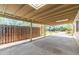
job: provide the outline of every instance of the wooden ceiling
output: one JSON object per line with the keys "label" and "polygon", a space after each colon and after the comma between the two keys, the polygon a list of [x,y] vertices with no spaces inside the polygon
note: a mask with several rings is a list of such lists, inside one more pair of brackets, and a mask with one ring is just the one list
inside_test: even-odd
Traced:
{"label": "wooden ceiling", "polygon": [[[48,4],[44,6],[37,10],[33,8],[33,7],[28,4],[0,4],[0,16],[2,16],[15,19],[20,20],[27,21],[31,21],[37,23],[45,24],[52,25],[57,25],[67,23],[72,23],[77,13],[79,8],[79,4]],[[65,19],[70,19],[68,21],[60,22],[55,22],[59,20],[64,20]]]}

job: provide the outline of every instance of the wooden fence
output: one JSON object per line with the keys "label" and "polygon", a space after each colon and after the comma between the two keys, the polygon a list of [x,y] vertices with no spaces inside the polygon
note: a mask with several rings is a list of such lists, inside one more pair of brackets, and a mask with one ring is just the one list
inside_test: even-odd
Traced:
{"label": "wooden fence", "polygon": [[[0,25],[0,44],[4,44],[17,41],[23,40],[30,39],[30,27],[22,26],[10,26],[4,25]],[[32,27],[32,36],[33,38],[36,37],[40,36],[40,28],[38,27]]]}

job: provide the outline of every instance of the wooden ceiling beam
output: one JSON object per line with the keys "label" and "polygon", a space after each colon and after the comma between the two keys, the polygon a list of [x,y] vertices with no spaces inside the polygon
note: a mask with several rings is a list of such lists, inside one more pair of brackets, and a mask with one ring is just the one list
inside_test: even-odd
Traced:
{"label": "wooden ceiling beam", "polygon": [[46,16],[51,14],[52,12],[52,14],[58,12],[60,12],[58,11],[67,7],[69,7],[69,5],[59,5],[59,6],[51,9],[46,12],[41,13],[37,15],[34,17],[32,17],[33,19]]}
{"label": "wooden ceiling beam", "polygon": [[67,5],[58,5],[57,7],[51,8],[51,9],[40,14],[40,13],[35,16],[36,15],[31,16],[30,18],[36,17],[40,16],[40,17],[52,12],[56,11],[56,10],[65,6]]}
{"label": "wooden ceiling beam", "polygon": [[5,4],[6,6],[5,11],[6,13],[15,15],[16,11],[18,11],[19,8],[23,6],[19,4]]}
{"label": "wooden ceiling beam", "polygon": [[51,8],[54,8],[60,5],[53,4],[55,5],[49,4],[46,5],[37,10],[35,10],[31,12],[28,12],[30,13],[26,15],[23,17],[27,17],[31,18],[29,17],[38,16],[36,15],[44,12],[46,12],[50,9],[51,11]]}
{"label": "wooden ceiling beam", "polygon": [[15,10],[15,13],[13,14],[15,14],[25,6],[25,5],[24,3],[21,7],[20,6],[16,12]]}
{"label": "wooden ceiling beam", "polygon": [[[44,19],[37,19],[39,22],[40,20],[44,20],[45,21],[45,20],[51,20],[54,21],[54,19],[56,19],[56,18],[63,18],[63,17],[67,17],[69,15],[71,16],[73,14],[74,16],[73,17],[74,18],[76,15],[77,14],[77,11],[74,11],[75,10],[63,14],[65,14],[57,15],[58,16],[48,17],[48,18],[44,18]],[[70,18],[69,16],[68,18]],[[53,20],[52,19],[53,19]],[[60,19],[59,19],[60,20]]]}
{"label": "wooden ceiling beam", "polygon": [[53,13],[49,14],[45,16],[43,16],[37,19],[42,19],[55,16],[57,15],[61,15],[63,12],[63,14],[67,12],[69,12],[73,10],[78,10],[79,9],[79,5],[76,6],[71,8],[70,8],[63,10]]}

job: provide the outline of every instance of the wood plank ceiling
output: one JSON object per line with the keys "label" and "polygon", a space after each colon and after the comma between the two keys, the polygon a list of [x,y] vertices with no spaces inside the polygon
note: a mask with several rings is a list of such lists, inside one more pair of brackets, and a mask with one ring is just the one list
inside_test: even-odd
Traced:
{"label": "wood plank ceiling", "polygon": [[[79,4],[48,4],[44,6],[37,10],[35,9],[31,6],[27,4],[0,4],[0,16],[2,16],[16,19],[21,20],[27,21],[31,21],[37,23],[46,24],[50,25],[54,25],[66,23],[72,23],[77,13],[79,8]],[[65,19],[70,19],[68,21],[60,22],[55,22],[59,20],[64,20]]]}

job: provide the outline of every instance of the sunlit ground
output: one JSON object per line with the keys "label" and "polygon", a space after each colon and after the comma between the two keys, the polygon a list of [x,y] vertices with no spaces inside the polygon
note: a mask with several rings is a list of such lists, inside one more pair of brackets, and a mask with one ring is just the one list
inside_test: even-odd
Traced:
{"label": "sunlit ground", "polygon": [[46,33],[47,37],[49,35],[55,36],[66,37],[72,38],[73,37],[72,33],[68,33],[64,31],[65,32],[56,31],[58,32],[51,32],[47,31]]}

